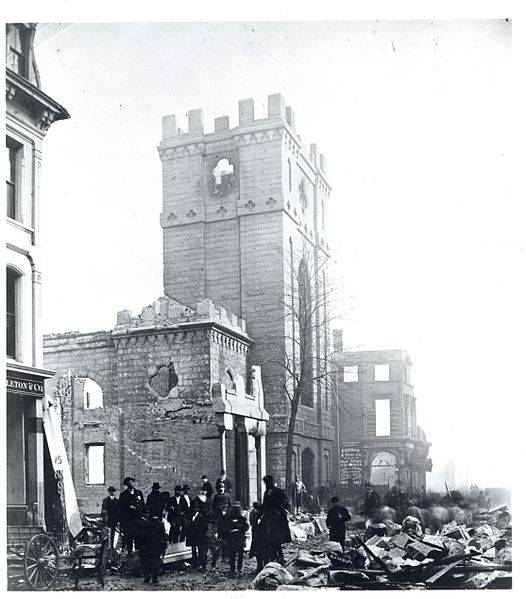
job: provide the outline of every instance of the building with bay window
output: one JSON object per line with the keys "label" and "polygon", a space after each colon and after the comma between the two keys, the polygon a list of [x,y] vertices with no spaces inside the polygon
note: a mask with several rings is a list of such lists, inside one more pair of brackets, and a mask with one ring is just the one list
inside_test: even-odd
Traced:
{"label": "building with bay window", "polygon": [[43,367],[41,319],[41,287],[42,283],[40,233],[39,229],[40,207],[39,195],[42,166],[42,146],[45,135],[53,122],[69,118],[67,110],[43,92],[33,50],[33,43],[36,25],[27,23],[6,24],[6,146],[5,155],[6,189],[6,356],[7,504],[7,524],[44,524],[44,443],[42,427],[42,405],[44,380],[53,374]]}

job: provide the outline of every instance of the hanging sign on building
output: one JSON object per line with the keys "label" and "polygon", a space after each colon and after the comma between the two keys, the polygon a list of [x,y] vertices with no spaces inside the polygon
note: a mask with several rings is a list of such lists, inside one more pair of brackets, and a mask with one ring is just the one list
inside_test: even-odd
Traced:
{"label": "hanging sign on building", "polygon": [[340,447],[340,484],[343,486],[360,487],[363,483],[363,462],[362,451],[360,442],[343,442]]}

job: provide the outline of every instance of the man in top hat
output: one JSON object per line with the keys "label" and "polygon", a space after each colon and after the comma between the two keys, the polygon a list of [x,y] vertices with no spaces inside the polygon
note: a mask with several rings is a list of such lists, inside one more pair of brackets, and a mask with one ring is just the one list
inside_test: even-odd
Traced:
{"label": "man in top hat", "polygon": [[274,479],[272,475],[264,475],[263,480],[266,487],[263,499],[262,516],[262,525],[265,532],[265,541],[268,549],[265,559],[269,561],[277,561],[282,564],[284,560],[282,544],[291,542],[291,538],[287,514],[290,505],[289,500],[284,491],[276,486]]}
{"label": "man in top hat", "polygon": [[123,534],[123,548],[130,552],[133,550],[134,541],[137,544],[139,534],[140,522],[145,510],[145,506],[143,493],[134,486],[135,479],[132,477],[126,477],[123,482],[126,487],[126,489],[120,493],[118,501],[119,517]]}
{"label": "man in top hat", "polygon": [[206,495],[208,502],[209,500],[210,502],[214,492],[213,487],[209,480],[208,481],[208,477],[205,473],[201,478],[202,478],[202,482],[201,491],[204,491]]}
{"label": "man in top hat", "polygon": [[221,469],[219,478],[217,479],[215,485],[217,491],[220,483],[224,484],[226,493],[230,494],[231,493],[232,485],[231,480],[227,478],[225,469]]}
{"label": "man in top hat", "polygon": [[351,516],[348,511],[344,506],[339,505],[339,497],[333,497],[330,499],[332,506],[328,511],[326,520],[326,524],[329,529],[330,535],[330,540],[340,543],[342,547],[342,552],[345,552],[345,542],[346,522],[351,521]]}
{"label": "man in top hat", "polygon": [[146,500],[146,508],[150,515],[156,515],[161,517],[165,506],[161,496],[160,488],[162,488],[158,482],[153,482],[152,489]]}
{"label": "man in top hat", "polygon": [[186,483],[182,486],[182,491],[183,513],[184,513],[182,525],[182,529],[180,533],[180,539],[181,541],[185,540],[189,524],[190,517],[191,513],[192,500],[189,493],[190,493],[191,487]]}
{"label": "man in top hat", "polygon": [[181,542],[185,540],[186,525],[185,527],[186,514],[190,509],[190,504],[183,495],[183,490],[180,485],[176,485],[174,489],[174,496],[170,497],[167,506],[168,516],[167,518],[170,525],[169,541],[174,543]]}
{"label": "man in top hat", "polygon": [[113,485],[108,488],[108,496],[103,499],[101,513],[105,526],[110,529],[109,545],[112,549],[114,546],[115,531],[119,520],[119,514],[118,499],[115,495],[116,489]]}

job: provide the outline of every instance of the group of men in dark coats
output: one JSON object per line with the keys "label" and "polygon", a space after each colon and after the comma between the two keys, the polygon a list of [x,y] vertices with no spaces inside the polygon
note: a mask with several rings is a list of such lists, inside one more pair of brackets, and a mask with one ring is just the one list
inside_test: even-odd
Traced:
{"label": "group of men in dark coats", "polygon": [[[103,500],[102,511],[103,518],[111,533],[111,546],[114,546],[115,529],[119,523],[123,537],[123,549],[130,551],[138,549],[144,572],[144,582],[157,583],[162,556],[166,550],[168,542],[185,542],[192,550],[192,566],[205,570],[209,553],[214,569],[221,551],[229,558],[230,574],[242,571],[246,532],[252,525],[252,541],[250,556],[257,558],[258,571],[269,561],[283,561],[282,544],[291,541],[287,515],[290,504],[283,490],[276,487],[273,477],[268,475],[263,478],[266,488],[262,504],[256,503],[250,515],[250,525],[239,502],[233,502],[230,493],[232,486],[223,469],[216,481],[215,492],[207,476],[203,474],[201,486],[196,497],[190,498],[188,485],[175,485],[173,496],[162,492],[159,483],[154,483],[146,500],[142,491],[136,488],[134,477],[126,477],[123,483],[126,487],[116,499],[114,486],[108,488],[108,496]],[[165,514],[171,528],[167,536],[162,518]]]}

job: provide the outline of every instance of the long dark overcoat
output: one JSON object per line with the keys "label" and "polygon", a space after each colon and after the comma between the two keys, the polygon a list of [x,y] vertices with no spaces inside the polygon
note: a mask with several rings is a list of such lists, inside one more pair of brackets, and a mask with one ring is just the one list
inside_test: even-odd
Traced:
{"label": "long dark overcoat", "polygon": [[265,492],[263,502],[263,512],[262,521],[264,533],[270,542],[281,544],[291,542],[291,538],[287,515],[287,511],[290,505],[288,498],[282,489],[275,487],[270,487]]}

